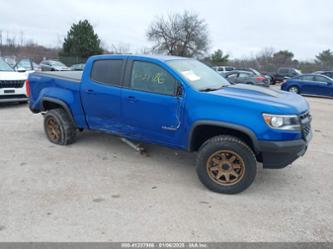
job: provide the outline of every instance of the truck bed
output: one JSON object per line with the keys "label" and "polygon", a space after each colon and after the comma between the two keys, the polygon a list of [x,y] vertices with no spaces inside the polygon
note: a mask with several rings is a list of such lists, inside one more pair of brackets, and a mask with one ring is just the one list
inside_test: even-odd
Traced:
{"label": "truck bed", "polygon": [[80,84],[82,75],[82,72],[78,71],[62,71],[60,72],[36,72],[29,75],[29,79],[31,92],[29,100],[29,106],[32,111],[36,113],[41,112],[45,106],[44,101],[48,102],[52,101],[59,104],[68,108],[70,107],[70,110],[78,127],[82,128],[86,128],[86,123],[83,108],[81,104],[81,94],[80,90],[82,85]]}
{"label": "truck bed", "polygon": [[79,83],[81,82],[82,74],[84,72],[80,71],[61,71],[53,72],[49,71],[45,72],[46,71],[42,72],[38,72],[34,74],[41,76],[45,76],[60,79],[64,80],[68,80],[73,81]]}

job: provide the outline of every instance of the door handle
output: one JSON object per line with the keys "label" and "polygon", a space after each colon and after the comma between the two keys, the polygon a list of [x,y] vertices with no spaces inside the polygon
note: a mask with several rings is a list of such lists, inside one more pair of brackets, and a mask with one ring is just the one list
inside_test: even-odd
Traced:
{"label": "door handle", "polygon": [[137,101],[137,99],[133,96],[128,96],[128,101],[131,103],[133,103]]}
{"label": "door handle", "polygon": [[94,96],[95,92],[95,91],[91,89],[89,89],[85,91],[87,92],[85,93],[89,94],[93,94]]}

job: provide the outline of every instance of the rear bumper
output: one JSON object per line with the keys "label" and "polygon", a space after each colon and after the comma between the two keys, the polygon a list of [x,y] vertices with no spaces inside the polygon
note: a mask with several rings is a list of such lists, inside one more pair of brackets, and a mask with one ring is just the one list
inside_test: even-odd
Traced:
{"label": "rear bumper", "polygon": [[283,168],[294,162],[295,160],[304,155],[306,151],[308,146],[308,142],[312,139],[310,138],[306,141],[302,139],[289,141],[258,141],[258,145],[261,152],[263,163],[263,167],[273,169]]}

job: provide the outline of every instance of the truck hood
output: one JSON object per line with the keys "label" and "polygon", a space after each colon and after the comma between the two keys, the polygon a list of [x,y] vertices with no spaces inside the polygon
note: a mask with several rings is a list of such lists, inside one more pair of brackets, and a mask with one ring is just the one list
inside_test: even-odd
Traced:
{"label": "truck hood", "polygon": [[245,104],[249,102],[259,104],[258,108],[262,108],[262,111],[269,111],[273,112],[277,114],[299,114],[308,111],[309,106],[306,100],[301,96],[296,94],[283,91],[256,86],[243,84],[238,84],[225,87],[216,91],[209,92],[210,94],[234,98],[232,99],[237,99]]}
{"label": "truck hood", "polygon": [[0,80],[26,80],[27,78],[27,74],[23,73],[15,72],[6,72],[0,71]]}

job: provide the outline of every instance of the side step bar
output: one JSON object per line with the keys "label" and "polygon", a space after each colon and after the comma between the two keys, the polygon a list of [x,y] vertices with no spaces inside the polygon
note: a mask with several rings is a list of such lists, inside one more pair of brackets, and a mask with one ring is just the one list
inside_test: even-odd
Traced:
{"label": "side step bar", "polygon": [[125,138],[121,138],[119,139],[133,149],[140,153],[141,155],[146,154],[146,152],[144,148],[138,144],[134,144],[134,143]]}

